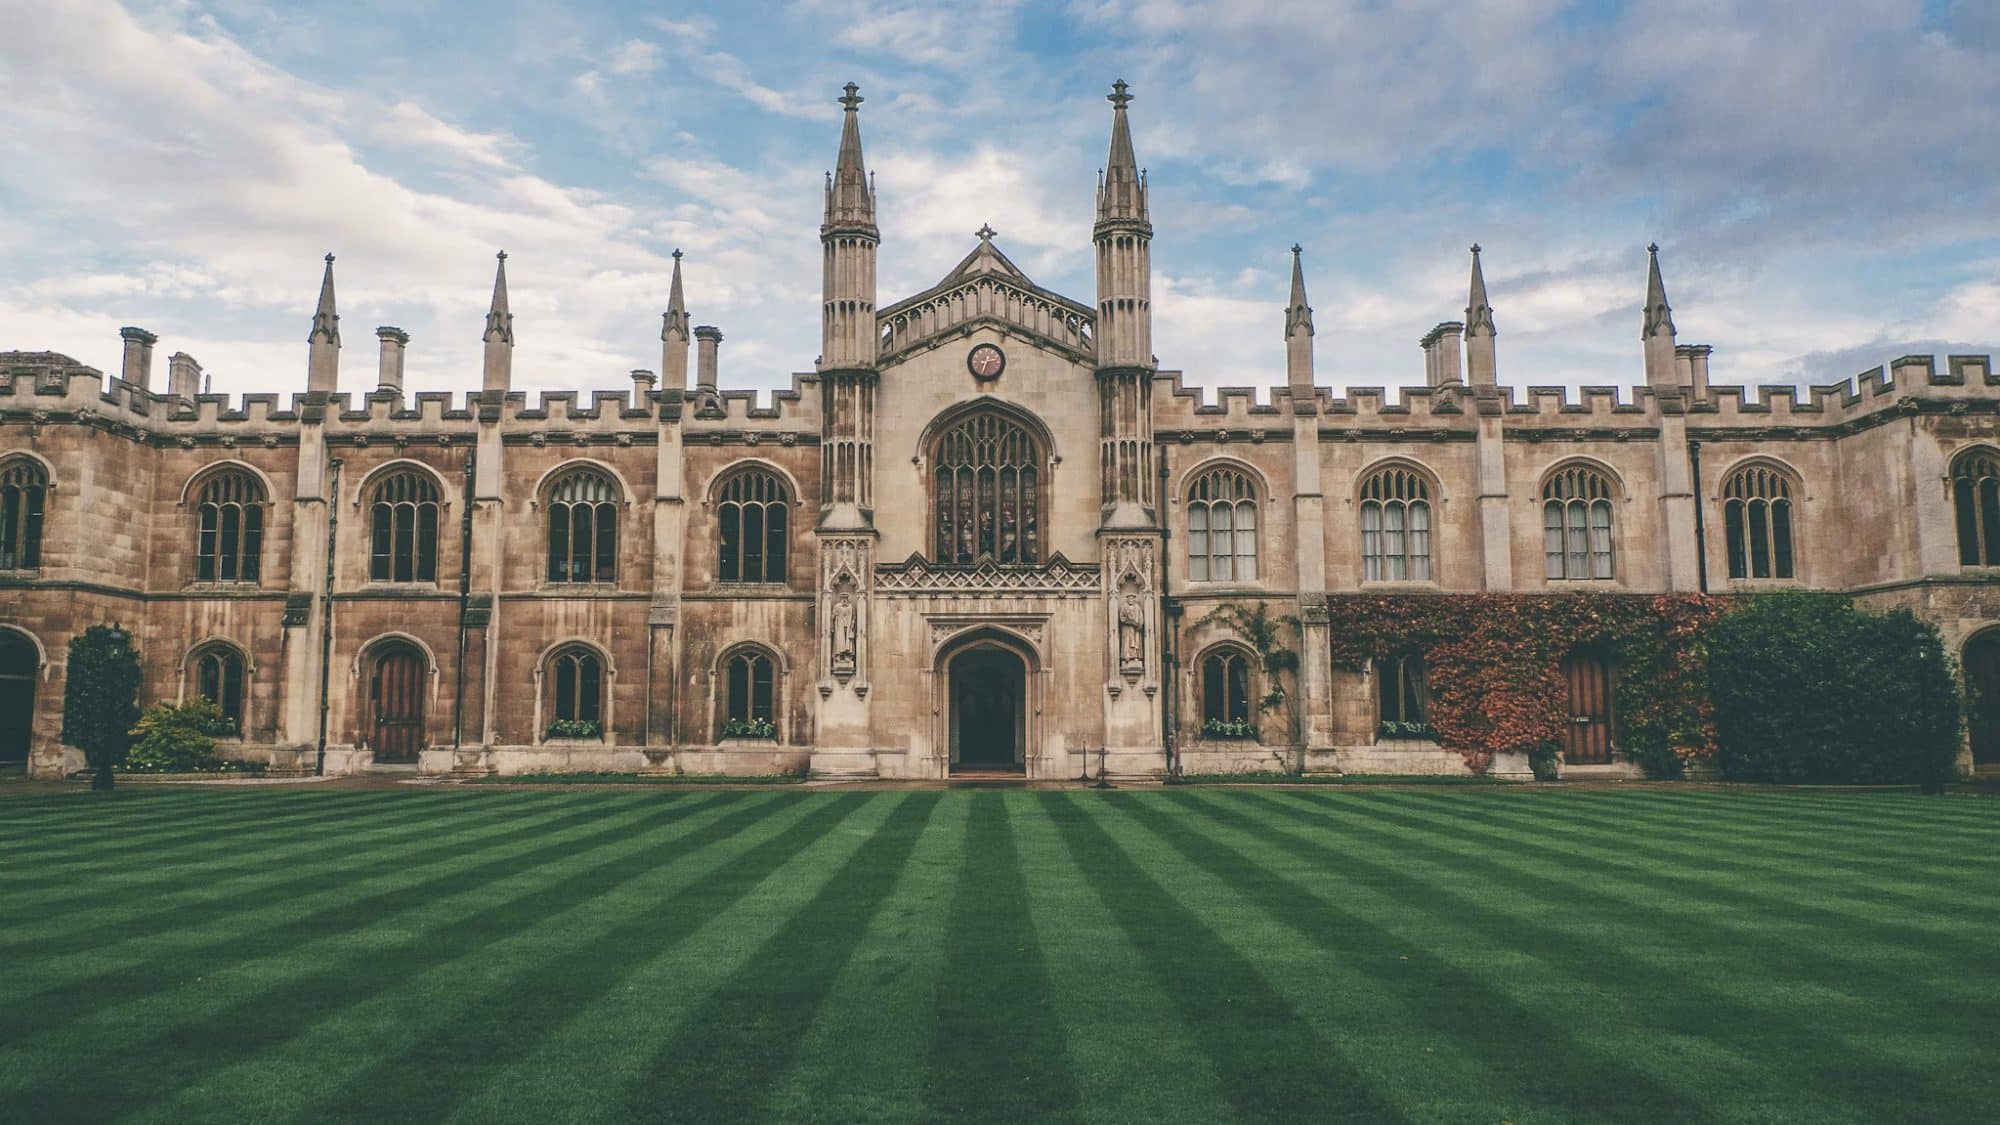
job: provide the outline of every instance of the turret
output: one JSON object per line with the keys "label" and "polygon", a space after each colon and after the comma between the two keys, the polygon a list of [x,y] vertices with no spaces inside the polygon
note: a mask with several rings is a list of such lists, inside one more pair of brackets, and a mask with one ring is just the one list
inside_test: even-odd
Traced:
{"label": "turret", "polygon": [[1648,246],[1649,268],[1646,301],[1643,317],[1642,338],[1644,349],[1644,367],[1647,384],[1656,390],[1680,385],[1676,369],[1676,331],[1665,293],[1659,262],[1657,243]]}
{"label": "turret", "polygon": [[864,101],[851,81],[839,101],[845,110],[837,166],[827,179],[825,211],[821,231],[824,260],[823,289],[823,347],[819,366],[822,371],[874,368],[877,352],[876,297],[876,261],[879,242],[874,192],[865,169],[858,123],[858,107]]}
{"label": "turret", "polygon": [[1096,245],[1098,304],[1097,345],[1099,367],[1152,367],[1150,300],[1150,242],[1152,235],[1144,173],[1137,168],[1126,107],[1133,100],[1127,84],[1119,79],[1107,99],[1115,106],[1110,146],[1098,193],[1094,240]]}
{"label": "turret", "polygon": [[337,389],[340,340],[335,303],[333,272],[334,256],[330,253],[325,256],[325,267],[318,303],[309,334],[308,393],[331,394]]}
{"label": "turret", "polygon": [[1292,257],[1291,293],[1285,316],[1285,330],[1288,384],[1293,402],[1311,402],[1314,391],[1314,331],[1311,308],[1308,303],[1302,269],[1302,247],[1296,243],[1291,249]]}
{"label": "turret", "polygon": [[663,315],[661,381],[661,390],[684,392],[687,386],[688,353],[691,335],[684,297],[681,262],[682,251],[677,249],[673,251],[673,266],[668,307]]}
{"label": "turret", "polygon": [[496,255],[498,263],[493,293],[483,337],[484,341],[483,390],[490,394],[504,394],[511,388],[511,362],[514,343],[513,318],[509,311],[505,269],[506,252],[502,251]]}
{"label": "turret", "polygon": [[1468,302],[1463,330],[1466,352],[1467,382],[1473,387],[1491,387],[1497,384],[1496,328],[1484,278],[1481,260],[1481,247],[1475,243],[1470,249],[1472,257]]}

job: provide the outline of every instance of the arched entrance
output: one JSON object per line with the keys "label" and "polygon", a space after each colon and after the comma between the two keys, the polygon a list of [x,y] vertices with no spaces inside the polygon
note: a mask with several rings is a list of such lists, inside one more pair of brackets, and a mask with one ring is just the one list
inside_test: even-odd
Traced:
{"label": "arched entrance", "polygon": [[1027,666],[1019,655],[998,643],[971,645],[950,658],[947,665],[950,759],[952,772],[1025,772],[1027,741]]}
{"label": "arched entrance", "polygon": [[375,650],[364,716],[365,737],[377,763],[416,763],[425,738],[426,659],[421,651],[406,643],[392,642]]}
{"label": "arched entrance", "polygon": [[1601,653],[1580,648],[1566,656],[1561,664],[1561,672],[1566,684],[1569,720],[1562,749],[1564,762],[1568,764],[1606,764],[1613,759],[1613,678],[1609,663]]}
{"label": "arched entrance", "polygon": [[1963,649],[1963,673],[1967,695],[1969,736],[1975,765],[2000,765],[2000,629],[1989,629],[1972,636]]}
{"label": "arched entrance", "polygon": [[21,633],[11,630],[0,630],[0,769],[25,765],[32,747],[36,689],[40,666],[40,653],[33,641]]}

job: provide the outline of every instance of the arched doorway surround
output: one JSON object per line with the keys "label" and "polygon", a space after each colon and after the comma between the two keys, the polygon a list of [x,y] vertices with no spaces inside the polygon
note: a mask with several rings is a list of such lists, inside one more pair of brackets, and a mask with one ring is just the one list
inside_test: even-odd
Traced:
{"label": "arched doorway surround", "polygon": [[0,768],[26,765],[33,743],[36,691],[42,666],[42,654],[37,642],[25,633],[14,629],[0,628]]}
{"label": "arched doorway surround", "polygon": [[430,692],[427,656],[419,647],[402,639],[390,639],[371,646],[366,663],[367,677],[362,717],[363,735],[377,762],[415,763],[426,742],[426,706]]}
{"label": "arched doorway surround", "polygon": [[935,663],[934,713],[938,721],[937,742],[945,751],[945,772],[1018,772],[1034,775],[1040,751],[1040,667],[1034,647],[1021,637],[1000,628],[981,627],[954,637],[939,650]]}

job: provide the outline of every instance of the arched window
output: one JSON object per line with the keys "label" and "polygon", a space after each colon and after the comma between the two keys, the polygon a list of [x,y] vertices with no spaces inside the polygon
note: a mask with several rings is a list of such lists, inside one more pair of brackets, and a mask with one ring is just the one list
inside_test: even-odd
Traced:
{"label": "arched window", "polygon": [[434,582],[436,577],[438,542],[439,491],[430,477],[414,470],[398,470],[383,478],[375,487],[371,501],[371,580],[381,582]]}
{"label": "arched window", "polygon": [[614,582],[616,575],[618,508],[618,486],[608,475],[593,469],[572,470],[556,480],[548,492],[547,579],[552,583]]}
{"label": "arched window", "polygon": [[1387,466],[1371,474],[1363,485],[1361,508],[1362,545],[1365,581],[1428,581],[1431,577],[1431,502],[1428,483],[1422,475],[1407,467]]}
{"label": "arched window", "polygon": [[938,438],[933,451],[934,559],[935,563],[968,565],[986,558],[1005,565],[1040,562],[1040,466],[1043,454],[1027,428],[995,412],[974,413],[951,426]]}
{"label": "arched window", "polygon": [[1421,653],[1409,652],[1388,659],[1379,665],[1378,690],[1379,735],[1387,737],[1423,737],[1429,735],[1428,712],[1429,698],[1426,668]]}
{"label": "arched window", "polygon": [[718,503],[719,541],[718,581],[735,583],[783,583],[787,578],[789,493],[782,479],[772,472],[752,468],[735,474],[721,487]]}
{"label": "arched window", "polygon": [[1551,475],[1543,487],[1546,577],[1553,580],[1608,580],[1614,578],[1612,488],[1604,473],[1594,468],[1582,464],[1568,466]]}
{"label": "arched window", "polygon": [[720,738],[776,738],[775,699],[776,665],[772,656],[762,649],[746,648],[733,653],[724,663],[723,690],[719,701],[721,714]]}
{"label": "arched window", "polygon": [[1969,450],[1954,461],[1951,472],[1958,538],[1960,563],[1965,566],[2000,566],[2000,456],[1990,449]]}
{"label": "arched window", "polygon": [[1247,475],[1230,467],[1218,467],[1201,474],[1190,487],[1188,500],[1189,572],[1191,581],[1255,581],[1258,572],[1257,505],[1255,489]]}
{"label": "arched window", "polygon": [[547,669],[550,723],[544,733],[545,739],[570,738],[599,738],[603,734],[604,670],[602,661],[596,652],[580,645],[572,645],[559,650],[551,656]]}
{"label": "arched window", "polygon": [[1795,577],[1792,528],[1793,520],[1792,484],[1789,477],[1776,467],[1752,464],[1733,472],[1724,484],[1723,503],[1729,575],[1732,579],[1790,579]]}
{"label": "arched window", "polygon": [[1250,660],[1244,652],[1231,646],[1210,651],[1201,661],[1202,729],[1205,736],[1224,738],[1255,737],[1250,694]]}
{"label": "arched window", "polygon": [[31,458],[19,457],[0,465],[0,570],[30,570],[40,567],[40,550],[48,479],[41,465]]}
{"label": "arched window", "polygon": [[212,474],[199,491],[197,502],[197,545],[195,561],[195,578],[204,582],[258,582],[261,571],[261,546],[266,496],[261,482],[251,473],[238,469],[225,469]]}
{"label": "arched window", "polygon": [[221,644],[212,644],[196,651],[192,659],[192,682],[195,693],[215,704],[232,731],[239,735],[243,733],[245,682],[245,665],[241,653],[232,647]]}

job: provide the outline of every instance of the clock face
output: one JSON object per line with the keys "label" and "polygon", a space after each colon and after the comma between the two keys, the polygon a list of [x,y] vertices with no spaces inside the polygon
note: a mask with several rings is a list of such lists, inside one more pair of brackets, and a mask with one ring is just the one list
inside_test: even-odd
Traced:
{"label": "clock face", "polygon": [[1001,349],[991,343],[982,343],[970,351],[967,360],[968,368],[979,379],[991,379],[999,376],[1005,365],[1005,357]]}

